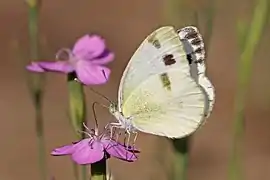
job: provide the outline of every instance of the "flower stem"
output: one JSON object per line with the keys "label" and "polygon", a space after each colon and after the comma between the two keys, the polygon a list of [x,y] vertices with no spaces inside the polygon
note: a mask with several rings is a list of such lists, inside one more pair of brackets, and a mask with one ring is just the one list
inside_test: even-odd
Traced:
{"label": "flower stem", "polygon": [[244,118],[245,100],[250,79],[251,75],[252,66],[252,62],[256,48],[257,44],[258,44],[266,22],[267,18],[267,13],[269,6],[269,0],[258,0],[257,4],[255,8],[252,20],[250,26],[246,26],[242,27],[238,26],[238,32],[239,42],[241,53],[239,64],[237,89],[237,92],[235,100],[235,108],[234,127],[233,142],[230,160],[229,165],[229,180],[239,180],[244,179],[243,174],[241,169],[242,151],[242,147],[244,131]]}
{"label": "flower stem", "polygon": [[[76,135],[77,135],[79,139],[83,139],[85,138],[85,134],[83,133],[79,133],[79,136],[78,134],[78,130],[81,132],[85,131],[83,124],[84,123],[86,124],[85,120],[86,112],[85,93],[84,95],[83,85],[75,80],[76,76],[75,72],[71,73],[69,73],[67,79],[68,83],[69,95],[69,100],[70,110],[69,108],[70,114],[71,122]],[[86,180],[87,178],[86,170],[86,166],[82,166],[81,169],[81,178],[82,180]],[[76,164],[73,164],[74,175],[77,180],[78,178],[78,168]]]}
{"label": "flower stem", "polygon": [[91,180],[106,180],[106,174],[107,172],[106,167],[107,169],[106,164],[106,158],[105,158],[100,161],[91,165]]}
{"label": "flower stem", "polygon": [[187,170],[188,164],[189,146],[189,137],[186,137],[186,138],[174,140],[172,141],[174,148],[174,165],[172,180],[176,180],[180,179],[183,180],[187,179]]}
{"label": "flower stem", "polygon": [[[166,3],[167,15],[169,22],[176,26],[178,28],[183,27],[181,26],[191,25],[191,20],[193,23],[193,25],[199,26],[199,16],[197,11],[186,7],[188,7],[187,1],[171,0],[167,0]],[[173,173],[171,177],[170,175],[171,179],[179,180],[177,179],[186,180],[187,178],[188,159],[189,155],[189,146],[191,139],[191,137],[184,137],[186,138],[176,140],[172,140],[172,143],[174,148]],[[214,12],[214,4],[215,3],[211,2],[208,7],[209,8],[204,9],[204,14],[206,15],[207,21],[206,37],[205,38],[207,42],[205,43],[209,43],[212,32],[212,28]],[[209,47],[209,44],[207,44],[207,47]]]}
{"label": "flower stem", "polygon": [[78,165],[74,162],[72,163],[74,178],[75,176],[75,180],[79,180],[79,174]]}
{"label": "flower stem", "polygon": [[[42,180],[46,180],[47,178],[47,171],[46,160],[45,147],[44,130],[43,126],[42,109],[42,101],[43,93],[42,88],[43,84],[43,80],[42,76],[36,76],[32,77],[30,74],[27,78],[29,87],[31,93],[35,108],[35,111],[36,133],[38,145],[39,159],[39,167],[40,175]],[[38,60],[39,54],[39,49],[38,30],[39,12],[41,5],[41,0],[27,0],[26,2],[28,6],[28,25],[29,29],[30,45],[30,55],[31,61],[33,61]]]}
{"label": "flower stem", "polygon": [[[172,173],[170,172],[169,178],[174,180],[178,179],[185,180],[187,175],[188,155],[188,146],[189,142],[188,139],[190,138],[182,138],[184,139],[172,140],[171,142],[173,146],[174,150],[173,166]],[[167,21],[171,24],[173,24],[176,28],[180,28],[189,24],[189,19],[193,16],[189,8],[183,8],[187,6],[186,1],[182,0],[166,0],[164,5],[166,14],[165,16]]]}
{"label": "flower stem", "polygon": [[[107,171],[107,167],[106,158],[105,158],[100,161],[91,165],[91,180],[106,180]],[[94,125],[95,134],[98,135],[98,123],[95,111],[95,103],[93,103],[92,107],[94,119],[95,121],[95,127]],[[105,155],[106,157],[106,154]]]}

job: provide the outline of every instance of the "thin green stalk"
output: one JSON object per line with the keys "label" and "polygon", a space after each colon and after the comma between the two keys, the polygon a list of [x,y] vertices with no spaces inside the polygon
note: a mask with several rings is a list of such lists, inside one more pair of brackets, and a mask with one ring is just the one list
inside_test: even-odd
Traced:
{"label": "thin green stalk", "polygon": [[[40,175],[42,180],[46,180],[47,178],[47,173],[46,158],[45,147],[44,130],[43,126],[42,105],[42,101],[43,93],[42,89],[43,85],[43,80],[42,76],[38,76],[32,77],[30,74],[27,78],[30,91],[32,95],[33,103],[34,101],[35,111],[36,133],[38,145],[39,161],[39,167]],[[39,49],[38,28],[39,12],[41,5],[41,1],[33,0],[28,0],[27,2],[26,0],[28,7],[28,17],[30,45],[30,55],[31,61],[35,61],[38,60],[39,56]]]}
{"label": "thin green stalk", "polygon": [[188,160],[189,154],[189,148],[190,138],[188,137],[185,138],[172,141],[174,148],[174,158],[173,163],[174,161],[173,168],[174,166],[173,172],[173,176],[170,178],[173,180],[179,180],[179,179],[183,180],[187,179]]}
{"label": "thin green stalk", "polygon": [[73,162],[72,164],[74,177],[75,177],[75,180],[79,180],[79,169],[77,164]]}
{"label": "thin green stalk", "polygon": [[240,47],[241,53],[239,64],[238,75],[237,92],[235,100],[235,109],[233,143],[229,165],[229,180],[239,180],[244,179],[243,175],[241,162],[242,160],[242,147],[244,131],[244,118],[245,100],[250,79],[251,75],[252,66],[252,62],[257,45],[258,44],[266,22],[267,17],[267,13],[269,5],[268,4],[268,0],[258,0],[257,4],[254,11],[253,18],[249,27],[245,26],[238,26],[239,45],[243,45]]}
{"label": "thin green stalk", "polygon": [[104,157],[104,159],[98,162],[91,165],[91,180],[106,180],[106,171],[107,173],[106,167],[107,169],[106,164],[106,160]]}
{"label": "thin green stalk", "polygon": [[166,22],[167,20],[169,24],[173,24],[175,27],[179,28],[185,26],[190,23],[190,18],[191,20],[193,16],[193,12],[188,8],[187,9],[189,1],[183,0],[166,0],[168,1],[164,1],[165,12]]}
{"label": "thin green stalk", "polygon": [[212,35],[213,25],[213,23],[216,11],[215,13],[215,0],[210,0],[210,2],[206,9],[205,8],[203,13],[204,17],[206,17],[206,30],[204,36],[204,41],[206,45],[207,43],[207,46],[205,48],[206,53],[209,52],[208,49],[209,51],[208,47],[210,47],[210,43]]}
{"label": "thin green stalk", "polygon": [[[85,96],[82,84],[74,80],[77,78],[75,73],[70,73],[69,75],[68,73],[68,78],[69,100],[70,110],[69,108],[71,122],[76,135],[78,135],[79,140],[80,139],[84,139],[86,134],[82,133],[77,133],[80,132],[85,131],[83,124],[84,123],[86,124],[85,120],[86,116],[86,109]],[[87,178],[87,172],[86,174],[87,169],[86,166],[82,166],[81,169],[81,178],[82,180],[86,180]],[[77,180],[79,179],[78,174],[78,166],[75,164],[73,164],[74,175],[76,179]]]}
{"label": "thin green stalk", "polygon": [[[168,177],[173,180],[185,180],[187,177],[188,154],[188,144],[189,138],[182,138],[184,139],[171,140],[174,150],[173,165],[172,172],[168,172],[171,173]],[[185,26],[188,24],[189,26],[189,21],[192,17],[193,15],[188,8],[183,8],[186,7],[186,2],[182,0],[167,0],[164,5],[165,9],[165,13],[166,21],[171,24],[175,26],[176,28],[180,28]]]}
{"label": "thin green stalk", "polygon": [[[183,8],[184,1],[174,0],[169,0],[171,1],[167,1],[167,7],[166,5],[167,12],[167,16],[170,22],[178,28],[188,25],[193,25],[199,26],[199,16],[197,11],[195,9],[195,12],[190,9],[186,7],[188,7],[187,5]],[[191,139],[191,137],[187,137],[185,138],[176,140],[172,140],[172,143],[174,148],[173,173],[171,177],[170,175],[170,179],[179,180],[179,179],[184,180],[188,179],[187,178],[188,161],[189,153],[189,146]],[[207,42],[205,43],[209,43],[212,32],[212,28],[214,12],[214,4],[215,6],[214,2],[210,3],[209,7],[203,10],[204,15],[206,15],[207,20],[205,38],[204,38]],[[189,22],[193,20],[193,24]],[[185,9],[184,14],[183,11],[184,9]],[[188,11],[188,13],[185,12]],[[209,46],[209,44],[206,45]],[[181,25],[183,26],[178,26]]]}

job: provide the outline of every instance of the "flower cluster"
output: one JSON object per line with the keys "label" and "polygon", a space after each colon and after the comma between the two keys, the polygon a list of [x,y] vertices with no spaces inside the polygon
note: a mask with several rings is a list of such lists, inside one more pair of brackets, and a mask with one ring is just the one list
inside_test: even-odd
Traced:
{"label": "flower cluster", "polygon": [[[29,71],[40,73],[49,72],[57,72],[67,74],[72,73],[76,73],[76,80],[85,85],[105,84],[108,80],[110,75],[110,69],[104,66],[106,64],[110,62],[114,59],[114,54],[107,49],[104,40],[100,37],[96,35],[88,36],[90,35],[85,35],[77,40],[72,50],[68,49],[61,49],[56,56],[56,61],[43,61],[33,62],[26,67]],[[71,155],[72,160],[81,165],[90,164],[97,162],[105,158],[106,159],[112,156],[122,160],[132,162],[138,159],[135,154],[140,152],[137,150],[128,148],[122,144],[112,139],[112,136],[107,136],[105,132],[98,136],[97,130],[90,130],[85,126],[88,132],[83,132],[88,135],[88,138],[83,139],[80,141],[54,149],[51,153],[51,155],[59,156],[64,155]],[[63,60],[59,59],[64,52],[68,56]]]}

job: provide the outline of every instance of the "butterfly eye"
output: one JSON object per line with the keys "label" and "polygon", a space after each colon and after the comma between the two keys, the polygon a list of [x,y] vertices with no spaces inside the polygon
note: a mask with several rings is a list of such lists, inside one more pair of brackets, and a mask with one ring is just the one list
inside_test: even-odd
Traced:
{"label": "butterfly eye", "polygon": [[109,111],[112,113],[115,113],[117,110],[117,104],[113,103],[111,103],[109,107]]}

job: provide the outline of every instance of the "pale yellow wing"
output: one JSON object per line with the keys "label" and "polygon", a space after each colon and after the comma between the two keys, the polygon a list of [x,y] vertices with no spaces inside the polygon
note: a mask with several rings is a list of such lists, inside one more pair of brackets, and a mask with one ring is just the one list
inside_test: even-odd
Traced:
{"label": "pale yellow wing", "polygon": [[181,42],[173,27],[162,27],[148,36],[135,53],[128,64],[121,80],[119,91],[119,110],[122,111],[125,117],[133,117],[132,124],[139,130],[148,133],[175,138],[183,137],[195,131],[204,120],[205,112],[207,106],[205,93],[190,76],[189,65]]}
{"label": "pale yellow wing", "polygon": [[118,95],[118,107],[121,112],[122,103],[123,105],[126,100],[133,90],[138,87],[141,83],[151,76],[160,74],[169,70],[172,66],[166,66],[164,63],[163,57],[172,53],[175,53],[173,58],[178,60],[172,65],[180,67],[183,72],[189,72],[189,66],[186,59],[186,55],[183,49],[182,43],[180,43],[178,35],[172,26],[166,26],[158,29],[151,33],[141,44],[132,57],[127,66],[122,76],[120,83]]}
{"label": "pale yellow wing", "polygon": [[171,138],[182,138],[194,132],[202,123],[205,119],[205,114],[208,107],[207,97],[205,93],[197,83],[192,80],[189,74],[183,73],[176,68],[171,70],[166,73],[166,76],[170,82],[170,89],[165,88],[160,76],[165,76],[165,75],[153,75],[143,82],[139,87],[134,90],[125,102],[123,106],[123,112],[124,116],[129,117],[129,116],[133,117],[132,122],[135,127],[140,131],[157,135],[164,136]]}

